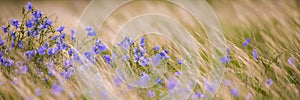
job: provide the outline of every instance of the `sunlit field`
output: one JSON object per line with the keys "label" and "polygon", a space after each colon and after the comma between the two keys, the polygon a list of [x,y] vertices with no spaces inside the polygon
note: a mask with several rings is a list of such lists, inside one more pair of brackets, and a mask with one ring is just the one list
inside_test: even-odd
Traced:
{"label": "sunlit field", "polygon": [[[300,1],[296,0],[224,0],[158,1],[117,1],[113,2],[109,1],[58,0],[50,1],[13,1],[5,0],[0,2],[0,21],[1,27],[0,36],[0,98],[4,100],[53,100],[74,100],[90,99],[96,100],[186,100],[212,99],[217,100],[296,100],[300,99],[300,67],[299,63],[300,55]],[[89,10],[94,7],[98,9]]]}

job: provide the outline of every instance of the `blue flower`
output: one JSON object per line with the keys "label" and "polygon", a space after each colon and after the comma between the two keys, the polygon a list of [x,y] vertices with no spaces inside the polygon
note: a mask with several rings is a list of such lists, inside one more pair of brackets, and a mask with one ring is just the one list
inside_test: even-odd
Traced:
{"label": "blue flower", "polygon": [[143,36],[140,40],[140,46],[143,47],[145,46],[145,38]]}
{"label": "blue flower", "polygon": [[28,11],[32,9],[32,5],[31,2],[28,2],[25,7],[26,10]]}
{"label": "blue flower", "polygon": [[88,36],[96,36],[96,32],[95,34],[94,30],[92,26],[88,26],[85,28],[85,32],[86,32]]}
{"label": "blue flower", "polygon": [[84,53],[85,57],[90,60],[92,59],[93,54],[91,52],[87,51],[85,52]]}
{"label": "blue flower", "polygon": [[125,37],[125,39],[118,44],[118,45],[124,49],[124,50],[128,50],[129,48],[133,43],[132,39],[131,41],[129,37]]}
{"label": "blue flower", "polygon": [[26,24],[25,22],[27,28],[32,28],[33,24],[31,20],[27,20]]}
{"label": "blue flower", "polygon": [[56,35],[53,35],[51,38],[51,40],[55,40],[60,36]]}
{"label": "blue flower", "polygon": [[12,19],[10,19],[10,23],[16,28],[18,28],[18,20]]}
{"label": "blue flower", "polygon": [[10,31],[10,36],[11,36],[13,40],[17,37],[16,36],[14,32]]}
{"label": "blue flower", "polygon": [[52,83],[54,84],[52,85],[50,90],[53,95],[58,96],[62,91],[63,93],[64,89],[63,87],[56,84],[57,83]]}
{"label": "blue flower", "polygon": [[8,28],[3,25],[2,28],[3,32],[6,33],[8,32]]}
{"label": "blue flower", "polygon": [[138,62],[139,64],[140,65],[144,67],[148,65],[148,59],[144,57],[140,57]]}
{"label": "blue flower", "polygon": [[0,40],[0,46],[3,46],[5,42],[2,40]]}
{"label": "blue flower", "polygon": [[195,92],[193,96],[192,95],[192,100],[197,100],[201,98],[202,96],[203,95],[199,92]]}
{"label": "blue flower", "polygon": [[177,64],[182,65],[182,64],[181,60],[177,59]]}
{"label": "blue flower", "polygon": [[66,50],[67,48],[67,47],[66,43],[61,43],[59,46],[60,49],[62,50]]}
{"label": "blue flower", "polygon": [[253,53],[253,59],[256,60],[257,60],[257,52],[254,48]]}
{"label": "blue flower", "polygon": [[176,79],[175,79],[171,77],[169,77],[165,82],[166,88],[167,86],[168,91],[170,91],[175,88],[175,87],[177,84],[177,83]]}
{"label": "blue flower", "polygon": [[53,69],[49,69],[48,72],[49,77],[50,76],[54,76],[55,71]]}
{"label": "blue flower", "polygon": [[57,32],[61,32],[60,33],[64,30],[65,27],[61,26],[59,28],[58,26]]}
{"label": "blue flower", "polygon": [[182,72],[178,71],[177,71],[173,74],[176,76],[178,76],[182,74]]}
{"label": "blue flower", "polygon": [[147,94],[146,92],[147,97],[151,98],[155,97],[155,92],[151,90],[148,90]]}
{"label": "blue flower", "polygon": [[71,32],[71,36],[70,34],[72,42],[74,42],[75,38],[74,34],[75,35],[76,34],[75,30],[71,29],[70,32]]}
{"label": "blue flower", "polygon": [[35,92],[36,96],[41,96],[42,94],[40,90],[40,88],[36,88],[34,92]]}
{"label": "blue flower", "polygon": [[105,62],[109,64],[111,61],[111,59],[109,55],[103,55],[103,60],[104,58]]}
{"label": "blue flower", "polygon": [[17,78],[13,78],[12,82],[10,83],[15,84],[17,83]]}
{"label": "blue flower", "polygon": [[32,17],[36,18],[36,19],[41,17],[42,15],[42,14],[40,10],[36,10],[38,11],[35,11],[32,13]]}
{"label": "blue flower", "polygon": [[[294,61],[292,57],[291,57],[287,60],[290,65],[293,65],[294,63]],[[1,44],[0,43],[0,45],[1,45]]]}
{"label": "blue flower", "polygon": [[266,83],[267,87],[269,87],[273,82],[271,78],[267,79],[265,83]]}
{"label": "blue flower", "polygon": [[36,50],[37,52],[37,54],[42,55],[46,54],[46,52],[47,48],[43,46],[41,46]]}
{"label": "blue flower", "polygon": [[156,55],[151,57],[151,59],[153,66],[157,66],[163,58],[160,54],[158,54]]}
{"label": "blue flower", "polygon": [[35,52],[34,50],[29,50],[31,51],[25,51],[24,54],[25,58],[27,55],[29,60],[31,58],[34,56]]}
{"label": "blue flower", "polygon": [[46,19],[44,23],[41,25],[40,26],[40,27],[42,30],[52,25],[52,21],[48,19]]}
{"label": "blue flower", "polygon": [[222,57],[218,60],[220,60],[220,62],[224,63],[228,63],[230,60],[229,56],[228,55],[224,57]]}
{"label": "blue flower", "polygon": [[23,43],[24,42],[20,41],[18,43],[19,48],[22,49],[23,49]]}
{"label": "blue flower", "polygon": [[73,52],[74,52],[72,48],[71,49],[70,48],[68,52],[69,56],[72,56]]}
{"label": "blue flower", "polygon": [[238,97],[239,95],[238,90],[234,88],[230,88],[230,94],[235,97]]}
{"label": "blue flower", "polygon": [[160,46],[154,46],[153,49],[154,51],[158,51],[160,48]]}
{"label": "blue flower", "polygon": [[28,69],[29,68],[25,65],[23,66],[21,66],[19,67],[22,73],[25,74],[27,73]]}
{"label": "blue flower", "polygon": [[100,45],[97,45],[97,49],[103,52],[107,50],[105,49],[107,49],[105,45],[101,44],[98,44]]}
{"label": "blue flower", "polygon": [[60,50],[60,46],[56,45],[52,50],[52,53],[50,54],[55,54]]}
{"label": "blue flower", "polygon": [[139,80],[134,83],[137,84],[139,86],[146,86],[148,82],[150,79],[149,75],[144,72],[141,72],[141,75]]}
{"label": "blue flower", "polygon": [[252,96],[251,92],[250,94],[249,92],[247,96],[246,95],[246,100],[250,100],[250,99]]}
{"label": "blue flower", "polygon": [[159,84],[163,81],[159,78],[156,78],[155,80],[157,84]]}
{"label": "blue flower", "polygon": [[65,68],[66,68],[72,65],[72,63],[71,59],[66,59],[64,62],[64,64]]}
{"label": "blue flower", "polygon": [[243,42],[242,46],[245,47],[250,43],[250,38],[248,38]]}

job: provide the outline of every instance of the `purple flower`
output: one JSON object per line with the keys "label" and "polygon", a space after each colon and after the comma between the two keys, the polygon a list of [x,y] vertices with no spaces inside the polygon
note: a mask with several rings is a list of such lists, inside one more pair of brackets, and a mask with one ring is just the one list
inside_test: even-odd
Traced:
{"label": "purple flower", "polygon": [[36,50],[37,52],[37,54],[42,55],[46,54],[46,52],[47,48],[43,46],[41,46]]}
{"label": "purple flower", "polygon": [[32,9],[32,5],[31,2],[28,2],[25,7],[26,10],[28,11]]}
{"label": "purple flower", "polygon": [[148,59],[144,57],[140,57],[138,62],[139,64],[140,65],[144,67],[148,65]]}
{"label": "purple flower", "polygon": [[178,58],[177,60],[177,64],[182,65],[182,63]]}
{"label": "purple flower", "polygon": [[248,38],[243,42],[242,46],[245,47],[250,43],[250,38]]}
{"label": "purple flower", "polygon": [[140,46],[143,47],[145,46],[145,38],[143,36],[140,40]]}
{"label": "purple flower", "polygon": [[157,55],[151,57],[152,62],[153,66],[157,66],[163,58],[161,55],[157,54]]}
{"label": "purple flower", "polygon": [[14,32],[10,31],[10,36],[11,36],[13,40],[17,37],[16,36]]}
{"label": "purple flower", "polygon": [[202,96],[200,92],[195,92],[193,96],[192,94],[192,100],[197,100],[201,98]]}
{"label": "purple flower", "polygon": [[238,90],[235,88],[231,88],[230,90],[230,94],[235,97],[238,97],[239,95]]}
{"label": "purple flower", "polygon": [[140,80],[139,80],[135,83],[140,86],[146,86],[148,81],[150,80],[150,79],[149,75],[144,72],[142,72],[141,75]]}
{"label": "purple flower", "polygon": [[40,90],[40,88],[36,88],[34,92],[35,92],[36,96],[41,96],[42,94]]}
{"label": "purple flower", "polygon": [[27,73],[28,69],[29,68],[25,65],[23,66],[21,66],[19,67],[22,73],[25,74]]}
{"label": "purple flower", "polygon": [[129,48],[133,43],[132,39],[131,41],[129,37],[125,37],[125,39],[118,44],[118,45],[124,49],[124,50],[128,50]]}
{"label": "purple flower", "polygon": [[75,35],[76,34],[75,30],[71,29],[70,32],[71,32],[71,36],[70,34],[72,42],[74,42],[75,38],[74,34]]}
{"label": "purple flower", "polygon": [[15,47],[15,44],[13,40],[10,46],[11,48]]}
{"label": "purple flower", "polygon": [[50,76],[54,76],[55,72],[53,69],[48,69],[48,75]]}
{"label": "purple flower", "polygon": [[60,49],[62,50],[66,50],[67,48],[67,47],[66,43],[61,43],[59,46]]}
{"label": "purple flower", "polygon": [[54,82],[50,90],[53,95],[58,96],[62,91],[63,93],[64,89],[63,87],[58,85],[55,83]]}
{"label": "purple flower", "polygon": [[69,56],[72,56],[73,52],[73,51],[72,47],[71,50],[70,48],[68,52]]}
{"label": "purple flower", "polygon": [[103,60],[104,58],[105,62],[109,64],[111,61],[111,59],[109,55],[103,55]]}
{"label": "purple flower", "polygon": [[251,92],[250,94],[249,92],[247,96],[246,95],[246,100],[250,100],[250,99],[252,96]]}
{"label": "purple flower", "polygon": [[269,87],[273,82],[271,78],[267,79],[265,83],[266,83],[267,87]]}
{"label": "purple flower", "polygon": [[30,59],[34,56],[35,52],[34,50],[32,50],[24,52],[24,57],[28,56],[28,59]]}
{"label": "purple flower", "polygon": [[15,84],[17,83],[17,78],[13,78],[12,82],[10,83]]}
{"label": "purple flower", "polygon": [[53,35],[51,38],[51,40],[55,40],[60,36],[56,35]]}
{"label": "purple flower", "polygon": [[153,49],[154,51],[158,51],[160,48],[160,46],[154,46]]}
{"label": "purple flower", "polygon": [[88,26],[85,28],[85,32],[86,32],[88,36],[96,36],[96,32],[95,34],[94,30],[92,26]]}
{"label": "purple flower", "polygon": [[170,77],[165,81],[166,88],[167,86],[168,91],[171,91],[174,87],[175,89],[175,87],[177,84],[177,82],[174,78]]}
{"label": "purple flower", "polygon": [[42,14],[40,10],[36,10],[38,11],[35,11],[32,13],[32,17],[36,18],[36,19],[41,17],[42,15]]}
{"label": "purple flower", "polygon": [[3,25],[2,28],[3,32],[6,33],[8,32],[8,28]]}
{"label": "purple flower", "polygon": [[0,46],[3,46],[5,42],[2,40],[0,40]]}
{"label": "purple flower", "polygon": [[64,64],[65,68],[66,68],[72,65],[72,63],[71,59],[66,59],[64,62]]}
{"label": "purple flower", "polygon": [[33,24],[31,20],[27,20],[26,24],[25,22],[26,26],[26,27],[30,28],[34,25]]}
{"label": "purple flower", "polygon": [[155,92],[151,90],[148,90],[147,94],[146,92],[147,97],[151,98],[155,97]]}
{"label": "purple flower", "polygon": [[105,49],[107,49],[105,45],[101,44],[98,44],[100,45],[97,45],[97,49],[103,52],[107,50]]}
{"label": "purple flower", "polygon": [[12,25],[16,28],[18,28],[18,20],[12,19],[10,19],[10,21],[11,25]]}
{"label": "purple flower", "polygon": [[60,35],[60,39],[63,40],[65,37],[66,33],[61,33]]}
{"label": "purple flower", "polygon": [[84,53],[85,57],[90,60],[92,59],[93,54],[91,52],[87,51],[85,52]]}
{"label": "purple flower", "polygon": [[57,32],[61,32],[60,33],[64,30],[65,27],[61,26],[59,28],[58,26]]}
{"label": "purple flower", "polygon": [[19,48],[22,49],[23,49],[23,43],[24,42],[20,41],[18,43]]}
{"label": "purple flower", "polygon": [[294,61],[292,57],[291,57],[287,60],[290,65],[293,65],[294,63]]}
{"label": "purple flower", "polygon": [[229,56],[228,55],[224,57],[222,57],[218,60],[220,60],[220,62],[224,63],[228,63],[230,60]]}
{"label": "purple flower", "polygon": [[255,48],[253,51],[253,59],[256,60],[257,60],[257,52]]}
{"label": "purple flower", "polygon": [[159,84],[163,81],[159,78],[156,78],[155,80],[157,84]]}

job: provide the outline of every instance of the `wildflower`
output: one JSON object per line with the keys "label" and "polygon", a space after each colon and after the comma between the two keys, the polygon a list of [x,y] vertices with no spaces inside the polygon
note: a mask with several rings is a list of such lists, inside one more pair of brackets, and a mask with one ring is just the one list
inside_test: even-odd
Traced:
{"label": "wildflower", "polygon": [[42,55],[46,54],[46,50],[47,48],[43,46],[41,46],[36,50],[37,54]]}
{"label": "wildflower", "polygon": [[29,68],[25,65],[23,66],[21,66],[19,67],[22,73],[25,74],[27,73],[28,69]]}
{"label": "wildflower", "polygon": [[75,38],[74,35],[76,34],[75,30],[71,29],[70,32],[71,32],[71,36],[70,34],[72,42],[74,42]]}
{"label": "wildflower", "polygon": [[140,65],[144,67],[148,65],[148,59],[144,57],[140,57],[138,62],[139,64]]}
{"label": "wildflower", "polygon": [[116,76],[114,79],[114,82],[116,86],[120,86],[121,82],[122,84],[122,79],[121,81],[120,77]]}
{"label": "wildflower", "polygon": [[59,46],[60,49],[62,50],[66,50],[67,48],[67,47],[66,43],[61,43]]}
{"label": "wildflower", "polygon": [[11,25],[12,25],[16,28],[18,28],[18,20],[12,19],[10,19],[10,21]]}
{"label": "wildflower", "polygon": [[72,56],[73,52],[73,51],[72,47],[71,50],[70,48],[68,52],[69,56]]}
{"label": "wildflower", "polygon": [[92,55],[93,55],[91,52],[87,51],[88,52],[84,52],[85,57],[90,60],[92,59]]}
{"label": "wildflower", "polygon": [[157,55],[151,57],[151,59],[153,66],[157,66],[163,58],[161,55],[157,54]]}
{"label": "wildflower", "polygon": [[17,37],[16,36],[14,32],[10,31],[10,36],[11,36],[13,40]]}
{"label": "wildflower", "polygon": [[253,56],[254,60],[257,60],[257,52],[254,48],[253,52]]}
{"label": "wildflower", "polygon": [[42,14],[40,10],[36,10],[38,11],[35,11],[32,13],[32,17],[36,18],[36,19],[41,17],[42,15]]}
{"label": "wildflower", "polygon": [[26,24],[25,22],[27,28],[32,28],[33,24],[31,20],[27,20]]}
{"label": "wildflower", "polygon": [[15,84],[17,83],[17,78],[13,78],[12,82],[10,83]]}
{"label": "wildflower", "polygon": [[295,64],[294,63],[294,61],[292,57],[291,56],[288,60],[288,63],[291,65]]}
{"label": "wildflower", "polygon": [[193,96],[192,94],[192,100],[197,100],[201,98],[202,96],[200,92],[195,92]]}
{"label": "wildflower", "polygon": [[36,96],[41,96],[42,94],[40,90],[40,88],[36,88],[34,92],[35,92]]}
{"label": "wildflower", "polygon": [[60,36],[56,35],[53,35],[51,38],[51,40],[55,40]]}
{"label": "wildflower", "polygon": [[53,95],[58,96],[62,91],[63,93],[64,89],[63,87],[56,84],[57,83],[52,83],[54,84],[52,85],[50,90]]}
{"label": "wildflower", "polygon": [[151,90],[148,90],[147,94],[146,92],[147,97],[152,98],[155,96],[155,92]]}
{"label": "wildflower", "polygon": [[108,55],[103,55],[103,60],[104,58],[105,62],[109,64],[111,61],[110,56]]}
{"label": "wildflower", "polygon": [[60,33],[60,38],[62,41],[65,37],[66,33],[62,33],[61,35]]}
{"label": "wildflower", "polygon": [[216,82],[215,84],[216,80],[214,83],[210,83],[206,80],[207,79],[203,77],[204,85],[206,90],[210,92],[214,92],[216,89]]}
{"label": "wildflower", "polygon": [[246,41],[243,42],[242,46],[245,47],[250,43],[250,38],[247,38]]}
{"label": "wildflower", "polygon": [[31,2],[28,2],[25,7],[26,10],[28,11],[32,9],[32,5]]}
{"label": "wildflower", "polygon": [[59,28],[58,26],[57,32],[61,32],[60,33],[64,30],[65,27],[61,26]]}
{"label": "wildflower", "polygon": [[[133,43],[132,39],[131,41],[129,37],[125,37],[125,39],[118,44],[118,45],[124,49],[124,50],[128,50],[129,48]],[[137,49],[137,48],[136,47],[136,49]]]}
{"label": "wildflower", "polygon": [[64,79],[68,79],[72,74],[73,68],[72,70],[72,66],[71,69],[67,71],[65,71],[65,70],[60,73],[60,76],[64,78]]}
{"label": "wildflower", "polygon": [[2,40],[0,40],[0,46],[3,46],[5,42]]}
{"label": "wildflower", "polygon": [[52,50],[52,54],[54,55],[55,54],[60,50],[60,46],[56,45]]}
{"label": "wildflower", "polygon": [[266,83],[267,87],[269,87],[273,82],[271,78],[267,79],[265,83]]}
{"label": "wildflower", "polygon": [[174,78],[170,77],[165,81],[166,86],[168,90],[169,91],[171,91],[174,87],[175,89],[175,87],[177,84],[177,82]]}
{"label": "wildflower", "polygon": [[224,63],[228,63],[230,60],[229,56],[228,55],[224,57],[222,57],[218,60],[220,60],[220,62]]}
{"label": "wildflower", "polygon": [[15,44],[13,40],[10,46],[11,48],[15,47]]}
{"label": "wildflower", "polygon": [[249,92],[247,96],[246,95],[246,100],[250,100],[250,99],[252,96],[251,92],[250,94]]}
{"label": "wildflower", "polygon": [[103,52],[107,50],[105,49],[107,49],[105,45],[101,44],[98,44],[100,45],[97,45],[97,49]]}
{"label": "wildflower", "polygon": [[140,78],[140,80],[136,82],[137,85],[142,86],[146,86],[148,81],[150,80],[150,79],[149,75],[144,72],[142,72]]}
{"label": "wildflower", "polygon": [[182,65],[182,63],[178,58],[177,60],[177,64]]}
{"label": "wildflower", "polygon": [[234,88],[231,88],[230,90],[230,94],[235,97],[238,97],[239,95],[238,90]]}
{"label": "wildflower", "polygon": [[160,46],[154,46],[153,49],[154,51],[158,51],[160,48]]}
{"label": "wildflower", "polygon": [[155,80],[157,84],[159,84],[163,81],[159,78],[156,78]]}
{"label": "wildflower", "polygon": [[18,43],[19,48],[22,49],[23,49],[23,43],[24,42],[20,41]]}
{"label": "wildflower", "polygon": [[140,40],[140,46],[143,47],[145,46],[145,38],[143,36]]}
{"label": "wildflower", "polygon": [[95,34],[94,30],[92,26],[88,26],[85,28],[85,32],[86,32],[88,36],[96,36],[96,32]]}
{"label": "wildflower", "polygon": [[72,63],[71,59],[66,59],[64,62],[64,64],[65,68],[71,66],[72,64]]}
{"label": "wildflower", "polygon": [[2,28],[3,32],[6,33],[8,32],[8,28],[3,25]]}
{"label": "wildflower", "polygon": [[53,69],[49,69],[48,72],[49,77],[50,76],[54,76],[55,72]]}
{"label": "wildflower", "polygon": [[35,53],[34,50],[30,50],[32,51],[28,51],[24,52],[24,55],[25,57],[28,56],[28,60],[29,59],[33,57]]}
{"label": "wildflower", "polygon": [[176,76],[178,76],[182,74],[182,72],[178,71],[177,71],[173,74]]}

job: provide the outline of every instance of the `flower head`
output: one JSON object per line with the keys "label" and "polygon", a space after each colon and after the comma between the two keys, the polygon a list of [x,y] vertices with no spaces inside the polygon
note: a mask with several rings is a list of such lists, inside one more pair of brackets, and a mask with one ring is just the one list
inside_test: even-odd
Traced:
{"label": "flower head", "polygon": [[32,9],[32,5],[31,2],[28,2],[25,7],[26,10],[28,11]]}
{"label": "flower head", "polygon": [[257,52],[255,48],[253,51],[253,59],[256,60],[257,60]]}
{"label": "flower head", "polygon": [[133,43],[133,41],[128,38],[130,37],[125,37],[125,39],[118,44],[118,45],[124,49],[124,50],[128,50],[129,48]]}
{"label": "flower head", "polygon": [[265,82],[268,87],[273,83],[272,79],[270,78],[265,81],[267,82]]}
{"label": "flower head", "polygon": [[105,61],[105,62],[109,64],[111,61],[111,59],[109,55],[104,55],[102,56]]}
{"label": "flower head", "polygon": [[41,11],[39,10],[35,10],[37,11],[32,12],[32,17],[34,17],[36,19],[41,17],[42,15]]}
{"label": "flower head", "polygon": [[154,46],[153,49],[154,51],[158,51],[160,48],[160,46]]}
{"label": "flower head", "polygon": [[41,96],[42,94],[40,90],[40,88],[36,88],[34,92],[35,92],[36,96]]}
{"label": "flower head", "polygon": [[146,92],[147,97],[152,98],[155,96],[155,92],[151,90],[148,90],[147,94]]}
{"label": "flower head", "polygon": [[16,28],[18,28],[18,20],[12,19],[10,19],[10,21],[11,25],[12,25]]}
{"label": "flower head", "polygon": [[64,89],[63,87],[56,84],[57,83],[52,83],[54,84],[52,85],[50,90],[53,95],[58,96],[62,91],[63,93]]}
{"label": "flower head", "polygon": [[86,32],[88,36],[96,36],[96,34],[92,26],[88,26],[85,28],[85,32]]}
{"label": "flower head", "polygon": [[231,60],[230,59],[228,55],[223,57],[222,57],[218,60],[221,60],[219,61],[223,63],[227,63]]}
{"label": "flower head", "polygon": [[2,28],[3,32],[6,33],[8,32],[8,28],[7,27],[3,25]]}
{"label": "flower head", "polygon": [[70,34],[72,42],[74,42],[75,38],[74,34],[75,35],[76,34],[75,30],[71,29],[70,32],[71,32],[71,36]]}
{"label": "flower head", "polygon": [[59,28],[58,26],[57,32],[61,32],[60,33],[64,30],[65,27],[64,26],[60,26]]}
{"label": "flower head", "polygon": [[295,64],[294,63],[294,61],[292,57],[291,56],[288,60],[288,63],[291,65]]}
{"label": "flower head", "polygon": [[238,97],[239,95],[238,90],[235,88],[231,88],[230,90],[230,94],[235,97]]}
{"label": "flower head", "polygon": [[171,77],[169,77],[165,82],[165,83],[167,87],[168,91],[170,91],[174,88],[176,88],[174,87],[178,84],[177,83],[176,79],[175,79]]}
{"label": "flower head", "polygon": [[27,28],[32,28],[33,24],[31,20],[29,20],[31,19],[27,20],[26,24],[25,22]]}
{"label": "flower head", "polygon": [[22,73],[25,74],[27,73],[28,69],[29,68],[25,65],[23,66],[21,66],[19,67]]}
{"label": "flower head", "polygon": [[250,38],[248,38],[243,42],[242,46],[245,47],[250,43]]}
{"label": "flower head", "polygon": [[148,59],[144,57],[140,57],[138,62],[139,64],[140,65],[144,67],[148,65]]}

